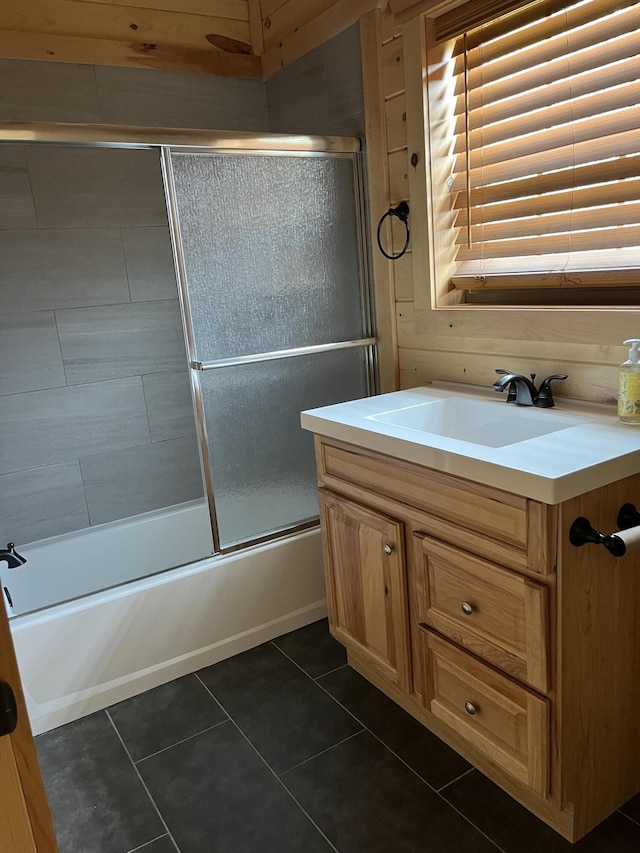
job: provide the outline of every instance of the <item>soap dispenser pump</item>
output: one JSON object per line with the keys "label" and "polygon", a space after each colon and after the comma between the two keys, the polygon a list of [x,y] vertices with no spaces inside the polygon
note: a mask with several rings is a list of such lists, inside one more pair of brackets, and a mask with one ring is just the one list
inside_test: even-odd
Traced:
{"label": "soap dispenser pump", "polygon": [[624,345],[631,345],[628,360],[620,364],[619,373],[618,418],[622,423],[633,425],[640,425],[640,339],[629,339],[624,341]]}

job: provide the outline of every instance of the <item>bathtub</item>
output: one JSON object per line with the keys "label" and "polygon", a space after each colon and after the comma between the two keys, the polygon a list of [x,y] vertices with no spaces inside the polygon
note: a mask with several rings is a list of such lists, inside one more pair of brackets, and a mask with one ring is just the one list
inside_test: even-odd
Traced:
{"label": "bathtub", "polygon": [[[228,555],[196,559],[211,545],[201,538],[208,525],[197,524],[205,506],[195,504],[53,539],[23,549],[33,573],[8,578],[15,609],[36,606],[44,609],[9,618],[31,722],[35,735],[253,647],[327,615],[319,529],[313,529]],[[195,533],[188,546],[194,550],[194,560],[178,568],[151,575],[178,558],[171,550],[179,529],[183,543],[186,531]],[[130,582],[125,566],[118,566],[117,555],[128,551],[139,561],[135,573],[150,576]],[[86,594],[87,584],[96,583],[106,566],[110,582],[120,584],[105,591]],[[57,596],[75,599],[47,607],[53,587]]]}

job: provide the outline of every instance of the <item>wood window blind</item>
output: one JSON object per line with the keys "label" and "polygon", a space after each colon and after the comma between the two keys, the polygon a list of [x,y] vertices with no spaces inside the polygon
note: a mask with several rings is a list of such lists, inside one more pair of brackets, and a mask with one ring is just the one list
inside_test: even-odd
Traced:
{"label": "wood window blind", "polygon": [[[640,282],[640,3],[627,0],[540,0],[450,39],[446,62],[437,63],[438,95],[442,99],[442,68],[446,65],[450,78],[446,91],[453,110],[447,154],[446,187],[437,190],[448,206],[449,238],[454,242],[451,283],[457,289],[638,286]],[[436,42],[445,39],[449,29],[436,29]]]}

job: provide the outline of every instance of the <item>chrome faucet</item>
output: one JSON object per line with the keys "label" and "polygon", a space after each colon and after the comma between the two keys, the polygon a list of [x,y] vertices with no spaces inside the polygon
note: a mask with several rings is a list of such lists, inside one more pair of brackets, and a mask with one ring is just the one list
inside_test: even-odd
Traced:
{"label": "chrome faucet", "polygon": [[538,390],[534,383],[537,374],[532,374],[530,379],[520,374],[515,374],[498,368],[495,372],[502,376],[493,385],[493,390],[503,392],[505,388],[509,389],[507,402],[523,406],[534,406],[544,408],[555,407],[551,389],[551,381],[556,380],[567,380],[567,374],[558,374],[552,375],[543,380]]}
{"label": "chrome faucet", "polygon": [[5,561],[9,569],[16,568],[26,563],[28,561],[16,552],[14,543],[11,542],[7,544],[7,549],[0,549],[0,561]]}

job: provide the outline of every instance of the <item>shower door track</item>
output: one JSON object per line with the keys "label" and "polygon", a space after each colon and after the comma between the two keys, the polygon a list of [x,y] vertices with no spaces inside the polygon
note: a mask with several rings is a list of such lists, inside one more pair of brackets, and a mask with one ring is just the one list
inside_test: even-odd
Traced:
{"label": "shower door track", "polygon": [[354,157],[354,168],[361,276],[362,311],[368,336],[362,339],[310,346],[202,363],[193,358],[195,351],[186,283],[186,274],[170,162],[171,153],[238,154],[281,156],[347,156],[362,154],[362,141],[356,137],[325,136],[117,125],[44,122],[0,121],[0,144],[45,144],[90,147],[145,149],[157,149],[160,153],[168,216],[173,245],[179,298],[187,347],[203,474],[213,537],[214,555],[224,555],[317,527],[320,520],[312,519],[271,531],[263,535],[221,548],[209,462],[209,448],[198,372],[207,370],[262,361],[268,361],[340,349],[361,348],[366,351],[368,393],[375,393],[377,389],[377,339],[373,336],[374,319],[370,264],[364,238],[366,218],[364,206],[364,184],[362,166],[358,157]]}
{"label": "shower door track", "polygon": [[172,148],[183,152],[194,151],[267,151],[275,153],[311,152],[328,153],[359,153],[362,149],[361,141],[354,137],[293,135],[235,131],[226,131],[109,125],[41,122],[0,121],[0,143],[31,143],[133,148]]}

